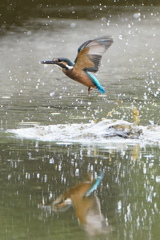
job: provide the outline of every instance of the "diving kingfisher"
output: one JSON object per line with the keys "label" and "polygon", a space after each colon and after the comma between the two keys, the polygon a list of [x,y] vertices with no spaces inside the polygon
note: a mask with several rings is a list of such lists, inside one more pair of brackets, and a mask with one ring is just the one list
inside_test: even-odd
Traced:
{"label": "diving kingfisher", "polygon": [[41,61],[42,64],[54,64],[60,67],[64,73],[66,75],[72,79],[88,87],[88,95],[92,89],[93,88],[97,88],[101,93],[105,93],[105,91],[95,76],[90,73],[90,72],[94,72],[95,73],[98,71],[100,63],[102,56],[111,45],[113,41],[112,37],[108,36],[104,36],[102,37],[96,38],[92,40],[85,41],[78,49],[78,53],[74,63],[68,59],[66,58],[53,58],[53,60],[47,61]]}

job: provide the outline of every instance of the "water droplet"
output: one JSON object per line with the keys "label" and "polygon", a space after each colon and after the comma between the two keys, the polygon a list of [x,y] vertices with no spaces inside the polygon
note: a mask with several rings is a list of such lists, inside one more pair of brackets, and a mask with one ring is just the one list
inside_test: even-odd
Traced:
{"label": "water droplet", "polygon": [[76,26],[76,23],[72,23],[69,25],[73,28],[77,27]]}
{"label": "water droplet", "polygon": [[133,14],[134,18],[140,18],[141,14],[139,13],[135,13]]}

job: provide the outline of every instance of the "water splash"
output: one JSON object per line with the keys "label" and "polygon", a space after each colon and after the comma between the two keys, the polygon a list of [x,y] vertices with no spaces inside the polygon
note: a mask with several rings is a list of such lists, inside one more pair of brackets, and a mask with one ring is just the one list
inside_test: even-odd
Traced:
{"label": "water splash", "polygon": [[[99,143],[116,142],[120,142],[124,141],[125,143],[132,142],[132,143],[136,142],[147,142],[156,143],[160,144],[160,126],[153,125],[145,126],[141,126],[143,125],[138,126],[134,123],[126,122],[128,121],[118,120],[105,119],[97,123],[93,122],[84,124],[61,124],[45,126],[36,125],[36,123],[33,127],[23,128],[22,126],[18,129],[9,129],[5,132],[12,134],[14,137],[39,140],[40,141],[68,142],[91,143]],[[135,119],[139,122],[136,114]]]}

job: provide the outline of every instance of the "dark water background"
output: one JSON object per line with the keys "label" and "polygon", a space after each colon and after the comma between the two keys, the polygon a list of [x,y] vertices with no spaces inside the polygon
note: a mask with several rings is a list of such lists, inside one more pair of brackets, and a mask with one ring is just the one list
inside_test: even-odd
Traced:
{"label": "dark water background", "polygon": [[[155,1],[144,1],[144,5],[139,3],[142,1],[126,2],[101,1],[73,3],[46,1],[0,1],[0,26],[1,30],[0,43],[0,79],[1,83],[0,94],[0,221],[0,239],[10,240],[17,239],[113,239],[117,240],[140,239],[159,240],[160,202],[160,149],[158,144],[147,143],[111,144],[97,144],[93,142],[85,144],[45,142],[34,140],[20,139],[6,134],[5,130],[30,126],[36,123],[43,125],[79,123],[85,123],[103,118],[112,118],[132,121],[131,109],[136,106],[140,113],[142,125],[160,124],[159,112],[160,108],[160,89],[159,85],[160,79],[160,54],[160,8]],[[78,225],[73,208],[64,213],[50,215],[37,208],[43,197],[47,200],[55,197],[77,182],[84,179],[88,170],[95,174],[104,169],[106,173],[101,185],[97,191],[97,195],[100,199],[103,215],[108,218],[112,231],[104,236],[89,237]],[[64,76],[59,69],[50,66],[45,67],[38,63],[42,60],[49,60],[55,57],[64,56],[74,61],[78,47],[86,40],[108,34],[113,36],[114,43],[104,56],[97,77],[106,90],[106,95],[101,95],[95,90],[88,97],[87,89]]]}

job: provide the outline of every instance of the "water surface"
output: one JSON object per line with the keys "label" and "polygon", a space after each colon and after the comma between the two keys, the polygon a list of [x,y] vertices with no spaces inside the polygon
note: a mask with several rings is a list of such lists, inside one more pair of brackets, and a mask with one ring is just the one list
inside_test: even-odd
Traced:
{"label": "water surface", "polygon": [[[141,125],[149,126],[155,124],[159,125],[159,91],[159,65],[160,59],[159,52],[160,46],[159,7],[109,7],[101,6],[92,12],[89,7],[83,8],[74,8],[68,17],[67,8],[61,7],[61,18],[54,16],[55,8],[48,14],[49,18],[29,18],[18,25],[10,26],[0,38],[1,63],[0,116],[1,121],[0,142],[1,153],[0,158],[1,169],[0,174],[1,202],[0,206],[1,224],[0,235],[2,239],[91,239],[78,224],[73,208],[61,214],[48,214],[36,207],[43,199],[48,200],[56,197],[68,188],[85,178],[87,171],[91,171],[96,175],[100,170],[105,170],[105,176],[102,183],[97,191],[97,195],[100,199],[102,211],[112,229],[107,235],[91,237],[95,239],[112,239],[124,240],[141,238],[154,240],[159,239],[160,183],[160,149],[158,144],[129,142],[129,143],[112,142],[103,144],[92,141],[87,144],[30,140],[7,135],[6,130],[11,129],[31,127],[35,124],[44,125],[68,124],[75,123],[80,124],[92,121],[99,121],[103,118],[120,119],[132,122],[132,108],[135,107],[140,111]],[[91,95],[87,96],[87,88],[65,77],[59,69],[49,66],[45,67],[38,62],[42,60],[49,60],[55,57],[67,57],[74,61],[79,46],[86,40],[107,34],[113,36],[114,42],[102,59],[102,65],[98,73],[97,77],[106,90],[106,94],[102,95],[96,90],[92,91]],[[83,10],[85,15],[81,16]]]}

